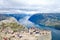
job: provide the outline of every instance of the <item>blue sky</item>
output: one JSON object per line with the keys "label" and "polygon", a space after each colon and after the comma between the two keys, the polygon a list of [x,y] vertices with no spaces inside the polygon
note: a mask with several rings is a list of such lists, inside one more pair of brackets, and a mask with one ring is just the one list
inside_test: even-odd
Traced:
{"label": "blue sky", "polygon": [[0,0],[0,10],[1,14],[3,12],[11,12],[15,13],[13,12],[18,13],[16,12],[20,13],[24,12],[22,13],[28,13],[26,14],[31,13],[31,14],[40,13],[60,13],[60,0]]}

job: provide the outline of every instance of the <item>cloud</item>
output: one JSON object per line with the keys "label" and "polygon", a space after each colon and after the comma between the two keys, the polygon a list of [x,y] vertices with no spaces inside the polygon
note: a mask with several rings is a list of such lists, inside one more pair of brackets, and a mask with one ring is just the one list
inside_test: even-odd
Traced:
{"label": "cloud", "polygon": [[[5,9],[6,13],[7,11],[11,12],[11,11],[12,9],[14,10],[18,11],[19,10],[22,10],[18,12],[22,12],[21,11],[28,13],[33,13],[37,12],[44,13],[60,13],[59,9],[60,11],[60,0],[28,0],[30,1],[26,0],[0,0],[0,12],[3,12]],[[11,10],[6,10],[8,9],[11,9]],[[2,9],[3,9],[3,10],[2,11]]]}
{"label": "cloud", "polygon": [[0,10],[0,14],[9,14],[7,13],[12,14],[18,14],[16,13],[21,14],[23,13],[24,14],[35,14],[40,12],[36,11],[26,11],[14,9],[12,10],[6,10],[2,9],[4,10]]}

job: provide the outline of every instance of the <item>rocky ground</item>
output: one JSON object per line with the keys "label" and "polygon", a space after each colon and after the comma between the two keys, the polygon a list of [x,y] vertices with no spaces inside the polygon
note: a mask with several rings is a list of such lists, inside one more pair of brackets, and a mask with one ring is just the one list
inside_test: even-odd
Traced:
{"label": "rocky ground", "polygon": [[51,31],[47,30],[41,30],[37,28],[34,27],[30,28],[29,29],[20,24],[14,17],[10,17],[4,20],[0,21],[0,40],[51,40]]}

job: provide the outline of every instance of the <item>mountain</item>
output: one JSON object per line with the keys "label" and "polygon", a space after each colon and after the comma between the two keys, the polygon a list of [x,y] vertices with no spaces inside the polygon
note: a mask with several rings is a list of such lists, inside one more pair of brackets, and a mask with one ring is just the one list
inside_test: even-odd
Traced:
{"label": "mountain", "polygon": [[29,21],[30,21],[35,24],[39,25],[38,28],[41,28],[47,30],[51,30],[52,34],[52,40],[60,40],[60,33],[59,35],[60,31],[60,15],[59,17],[60,14],[36,14],[32,15],[29,19]]}
{"label": "mountain", "polygon": [[[26,14],[21,14],[23,13],[19,14],[0,14],[0,20],[5,19],[7,17],[13,17],[17,19],[17,21],[22,18],[28,15]],[[2,17],[3,17],[3,18],[2,19]]]}
{"label": "mountain", "polygon": [[31,16],[29,20],[36,24],[39,24],[41,26],[52,27],[56,29],[59,29],[60,31],[60,22],[59,13],[58,15],[56,14],[36,14],[32,16]]}

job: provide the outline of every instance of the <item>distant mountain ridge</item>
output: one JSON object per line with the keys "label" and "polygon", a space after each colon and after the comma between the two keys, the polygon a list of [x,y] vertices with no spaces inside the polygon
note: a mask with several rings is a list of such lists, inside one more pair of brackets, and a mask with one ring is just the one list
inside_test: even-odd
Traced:
{"label": "distant mountain ridge", "polygon": [[29,20],[34,23],[40,25],[53,27],[57,29],[60,29],[59,25],[60,27],[60,15],[59,17],[60,14],[33,14],[35,15],[31,16]]}
{"label": "distant mountain ridge", "polygon": [[[20,14],[0,14],[0,20],[2,20],[8,17],[13,17],[17,19],[19,22],[19,18],[20,19],[28,15],[26,14],[22,14],[24,13]],[[29,15],[30,15],[30,14],[29,13]],[[3,17],[3,18],[2,19],[2,17]]]}

